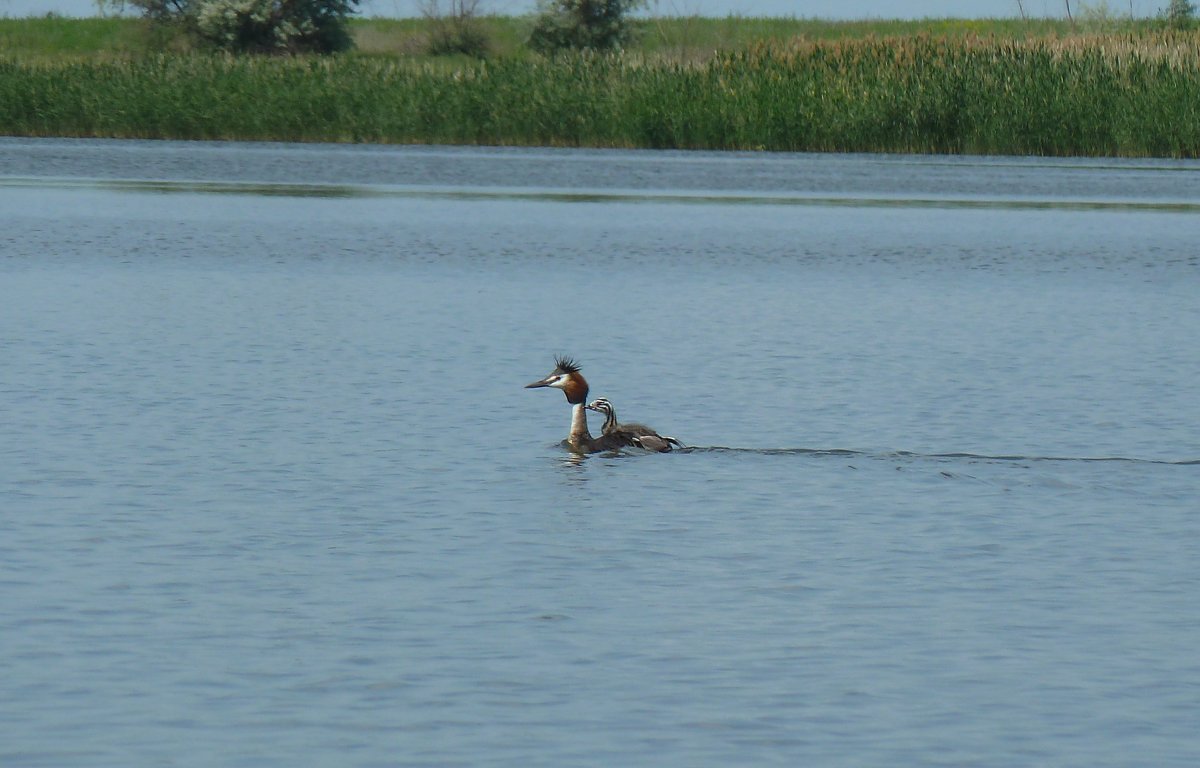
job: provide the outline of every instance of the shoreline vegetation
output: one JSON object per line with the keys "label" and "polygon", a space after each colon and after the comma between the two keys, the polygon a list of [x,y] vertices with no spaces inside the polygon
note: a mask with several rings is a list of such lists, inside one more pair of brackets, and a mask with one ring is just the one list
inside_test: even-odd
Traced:
{"label": "shoreline vegetation", "polygon": [[354,19],[355,51],[331,56],[236,56],[198,52],[135,19],[0,19],[0,135],[28,136],[566,146],[741,150],[1157,157],[1200,157],[1200,35],[1157,29],[1150,21],[1112,20],[1077,25],[1055,20],[957,20],[830,22],[798,19],[702,18],[639,19],[637,42],[618,54],[569,53],[545,58],[522,48],[530,20],[516,17],[479,17],[491,47],[486,59],[424,55],[431,19]]}

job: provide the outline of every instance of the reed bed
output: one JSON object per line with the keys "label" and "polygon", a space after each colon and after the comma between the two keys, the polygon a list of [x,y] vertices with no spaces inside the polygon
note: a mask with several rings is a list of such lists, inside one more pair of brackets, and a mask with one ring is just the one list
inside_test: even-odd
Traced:
{"label": "reed bed", "polygon": [[0,132],[9,135],[574,146],[821,151],[1197,157],[1200,151],[1200,44],[1192,35],[1140,34],[1121,37],[1016,39],[917,36],[757,45],[692,63],[645,56],[572,55],[555,58],[514,57],[450,65],[412,62],[398,57],[242,58],[188,54],[87,62],[0,60]]}

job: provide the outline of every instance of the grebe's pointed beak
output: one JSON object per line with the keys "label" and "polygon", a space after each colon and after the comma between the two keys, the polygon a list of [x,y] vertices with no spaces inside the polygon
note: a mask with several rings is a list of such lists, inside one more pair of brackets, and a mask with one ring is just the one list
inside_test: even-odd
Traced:
{"label": "grebe's pointed beak", "polygon": [[557,378],[555,374],[551,374],[551,375],[541,380],[528,384],[523,388],[538,388],[550,386]]}

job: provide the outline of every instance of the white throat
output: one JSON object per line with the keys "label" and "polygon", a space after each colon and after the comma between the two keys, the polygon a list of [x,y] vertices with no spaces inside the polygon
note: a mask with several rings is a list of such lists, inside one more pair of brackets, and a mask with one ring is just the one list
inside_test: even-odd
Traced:
{"label": "white throat", "polygon": [[576,404],[572,404],[572,414],[571,427],[569,435],[569,440],[574,441],[581,437],[590,438],[587,421],[585,406],[581,403]]}

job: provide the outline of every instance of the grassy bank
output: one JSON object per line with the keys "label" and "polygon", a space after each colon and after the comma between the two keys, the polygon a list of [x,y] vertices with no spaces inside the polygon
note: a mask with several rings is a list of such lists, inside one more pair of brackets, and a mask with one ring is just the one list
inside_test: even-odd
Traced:
{"label": "grassy bank", "polygon": [[482,61],[448,61],[367,49],[333,58],[238,58],[188,53],[11,56],[0,51],[0,133],[15,135],[427,143],[461,143],[834,151],[1161,156],[1200,157],[1200,42],[1193,36],[1145,32],[1110,35],[1005,34],[980,37],[969,30],[881,37],[854,35],[761,35],[707,54],[670,55],[662,49],[645,48],[618,56],[575,55],[552,59],[513,54]]}
{"label": "grassy bank", "polygon": [[[684,17],[636,19],[635,41],[629,51],[635,54],[690,60],[708,58],[718,51],[737,51],[765,43],[781,43],[793,40],[832,41],[878,37],[938,36],[954,38],[987,36],[1019,40],[1087,34],[1132,34],[1147,31],[1152,22],[1127,18],[1114,21],[1074,24],[1058,19],[930,19],[917,21],[883,20],[835,22],[812,19],[731,17],[722,18]],[[135,56],[165,51],[187,51],[188,42],[148,28],[137,18],[68,18],[52,15],[20,19],[0,18],[0,55],[30,60],[63,58],[100,60]],[[357,55],[420,58],[433,27],[429,19],[352,19],[351,28]],[[480,16],[474,20],[489,43],[491,56],[503,58],[528,54],[523,45],[533,26],[532,17]]]}

